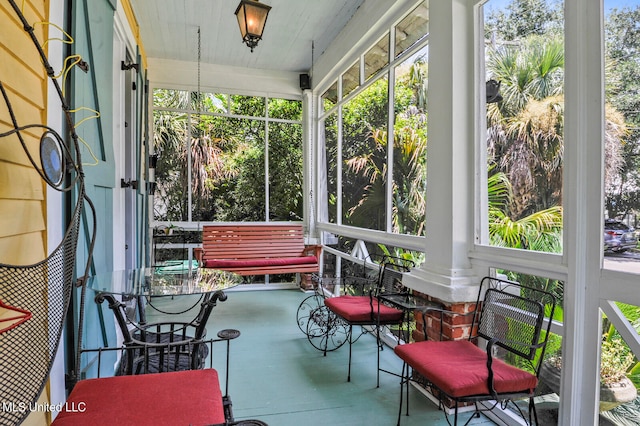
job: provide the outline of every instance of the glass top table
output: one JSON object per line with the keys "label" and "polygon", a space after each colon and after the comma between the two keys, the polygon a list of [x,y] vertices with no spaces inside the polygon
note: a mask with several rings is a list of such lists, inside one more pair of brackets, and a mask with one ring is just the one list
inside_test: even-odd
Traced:
{"label": "glass top table", "polygon": [[133,296],[151,296],[205,294],[227,289],[242,283],[242,276],[231,272],[213,269],[173,270],[160,267],[144,268],[106,272],[89,277],[87,283],[87,288],[98,293],[102,293]]}
{"label": "glass top table", "polygon": [[[223,291],[242,283],[243,277],[235,273],[215,269],[201,268],[152,267],[136,269],[115,271],[98,274],[87,279],[87,288],[96,293],[95,302],[101,305],[106,299],[121,332],[126,355],[120,369],[122,374],[139,374],[158,371],[177,371],[181,369],[202,368],[209,349],[205,350],[206,323],[218,301],[224,301],[228,298]],[[191,321],[163,319],[147,325],[146,316],[146,305],[151,303],[152,297],[177,296],[198,295],[198,301],[189,309],[178,312],[170,312],[162,311],[163,314],[181,314],[199,306],[197,315]],[[126,300],[136,299],[138,308],[136,322],[136,314],[130,315],[127,311],[127,305],[119,300]],[[219,339],[228,341],[241,334],[236,330],[224,330],[218,334]]]}

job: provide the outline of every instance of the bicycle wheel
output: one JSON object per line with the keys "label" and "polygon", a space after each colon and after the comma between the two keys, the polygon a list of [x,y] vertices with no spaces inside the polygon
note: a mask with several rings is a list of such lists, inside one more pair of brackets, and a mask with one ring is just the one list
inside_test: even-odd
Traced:
{"label": "bicycle wheel", "polygon": [[297,323],[300,329],[303,333],[307,334],[307,323],[312,311],[324,305],[324,299],[321,295],[317,294],[313,294],[302,301],[299,306],[297,312]]}
{"label": "bicycle wheel", "polygon": [[346,342],[349,337],[349,325],[342,319],[336,315],[325,306],[322,306],[312,311],[307,322],[307,337],[312,346],[319,350],[326,352],[336,350]]}

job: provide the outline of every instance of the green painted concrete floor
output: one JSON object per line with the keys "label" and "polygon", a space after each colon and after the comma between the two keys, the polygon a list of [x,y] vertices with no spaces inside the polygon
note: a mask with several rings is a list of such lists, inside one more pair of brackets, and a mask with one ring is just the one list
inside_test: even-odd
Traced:
{"label": "green painted concrete floor", "polygon": [[[232,291],[227,291],[228,299],[215,307],[207,326],[207,337],[214,337],[220,329],[238,329],[242,334],[230,344],[229,390],[235,419],[260,419],[271,426],[368,425],[375,426],[396,425],[400,390],[398,377],[382,372],[380,388],[376,388],[376,342],[372,335],[364,335],[353,347],[353,354],[351,382],[347,382],[348,344],[325,355],[311,345],[295,323],[298,304],[309,295],[297,290],[249,291]],[[433,403],[414,389],[410,389],[410,416],[402,415],[401,426],[428,425],[438,426],[447,424],[443,412]],[[214,366],[219,372],[223,393],[226,370],[225,359],[226,345],[218,342],[214,347]],[[178,312],[182,306],[193,304],[194,300],[161,298],[152,300],[153,305],[167,311]],[[381,353],[381,368],[400,373],[403,364],[387,346]],[[471,420],[470,425],[494,425],[485,416]],[[160,317],[148,306],[148,319],[152,322]],[[459,424],[464,424],[471,414],[463,413]],[[193,310],[183,316],[185,320],[196,315]]]}

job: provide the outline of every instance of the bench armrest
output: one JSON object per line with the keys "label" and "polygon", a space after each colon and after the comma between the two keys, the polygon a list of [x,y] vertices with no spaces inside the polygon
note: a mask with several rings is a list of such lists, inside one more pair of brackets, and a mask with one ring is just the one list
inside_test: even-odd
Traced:
{"label": "bench armrest", "polygon": [[322,249],[322,245],[306,245],[303,251],[303,255],[306,256],[315,256],[319,261],[321,255]]}
{"label": "bench armrest", "polygon": [[199,263],[197,264],[202,265],[205,253],[205,252],[204,248],[200,247],[196,247],[193,251],[195,259]]}

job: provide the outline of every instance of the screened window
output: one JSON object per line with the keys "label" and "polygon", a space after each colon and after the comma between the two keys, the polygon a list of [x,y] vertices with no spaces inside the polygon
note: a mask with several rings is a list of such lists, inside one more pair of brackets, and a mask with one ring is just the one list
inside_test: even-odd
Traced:
{"label": "screened window", "polygon": [[[426,1],[413,10],[397,27],[393,27],[362,53],[358,60],[341,74],[342,98],[336,97],[337,82],[332,82],[320,98],[325,113],[320,117],[326,169],[322,180],[322,209],[319,218],[329,222],[398,234],[424,235],[425,212],[427,121],[426,108],[428,48],[428,17]],[[411,31],[411,40],[390,46],[390,34]],[[359,70],[365,71],[361,82]],[[401,52],[391,51],[399,47]]]}
{"label": "screened window", "polygon": [[607,102],[605,106],[605,162],[604,179],[605,203],[603,235],[604,243],[604,268],[640,274],[640,258],[638,248],[640,205],[640,104],[637,94],[640,89],[640,43],[635,35],[640,21],[640,0],[628,1],[622,9],[617,1],[605,0],[605,93]]}
{"label": "screened window", "polygon": [[367,80],[389,63],[389,34],[387,33],[384,37],[369,50],[364,56],[364,66],[365,72],[364,79]]}
{"label": "screened window", "polygon": [[395,27],[395,56],[398,57],[428,34],[429,30],[429,14],[428,1],[425,1],[416,8]]}
{"label": "screened window", "polygon": [[156,191],[154,195],[154,220],[160,222],[253,221],[278,220],[302,220],[302,101],[230,94],[204,93],[198,103],[197,93],[158,88],[154,92],[154,150],[158,155],[156,170]]}
{"label": "screened window", "polygon": [[355,63],[343,74],[342,79],[342,94],[343,98],[346,97],[355,89],[360,85],[360,63]]}
{"label": "screened window", "polygon": [[562,2],[551,0],[538,0],[530,2],[507,2],[491,0],[484,4],[484,30],[485,78],[500,85],[499,96],[486,103],[487,212],[486,220],[488,235],[484,243],[496,246],[555,253],[562,253],[562,214],[564,131],[564,24]]}

